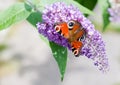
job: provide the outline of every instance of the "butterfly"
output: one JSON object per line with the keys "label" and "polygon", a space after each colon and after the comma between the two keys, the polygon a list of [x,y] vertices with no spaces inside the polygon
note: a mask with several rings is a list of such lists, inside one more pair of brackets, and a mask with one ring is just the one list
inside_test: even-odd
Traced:
{"label": "butterfly", "polygon": [[69,20],[71,21],[65,22],[56,23],[54,27],[55,31],[65,38],[67,39],[71,46],[71,49],[74,55],[77,57],[79,56],[81,48],[83,47],[83,45],[82,41],[86,40],[85,39],[86,34],[85,30],[81,25],[79,22],[73,20]]}

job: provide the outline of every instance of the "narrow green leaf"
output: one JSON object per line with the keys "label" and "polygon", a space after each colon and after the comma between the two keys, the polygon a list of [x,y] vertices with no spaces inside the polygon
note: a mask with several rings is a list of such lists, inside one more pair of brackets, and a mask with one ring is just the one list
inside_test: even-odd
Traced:
{"label": "narrow green leaf", "polygon": [[[52,42],[50,42],[47,40],[48,39],[43,36],[41,34],[40,36],[44,41],[48,43],[48,41],[51,48],[53,55],[58,65],[60,72],[61,76],[61,80],[63,80],[65,72],[67,60],[67,48],[65,48],[56,44]],[[31,14],[27,19],[27,21],[33,25],[35,27],[37,26],[35,25],[39,22],[42,22],[42,16],[40,12],[35,12],[31,13]],[[47,0],[41,0],[41,5],[42,3],[45,7],[46,1]],[[54,2],[55,0],[52,1]],[[51,1],[50,3],[52,3]]]}
{"label": "narrow green leaf", "polygon": [[16,3],[16,4],[10,7],[6,10],[0,13],[0,30],[4,29],[17,22],[25,19],[29,16],[30,12],[26,10],[25,5],[24,3]]}
{"label": "narrow green leaf", "polygon": [[79,8],[81,12],[85,14],[94,15],[94,13],[90,10],[77,2],[73,0],[68,1],[71,2],[68,4],[73,4]]}
{"label": "narrow green leaf", "polygon": [[108,12],[107,13],[107,8],[106,8],[103,13],[103,31],[105,31],[110,22],[109,19],[110,16]]}
{"label": "narrow green leaf", "polygon": [[[95,7],[97,3],[97,0],[74,0],[83,6],[87,8],[92,11]],[[86,17],[90,15],[88,14],[84,14]]]}
{"label": "narrow green leaf", "polygon": [[94,13],[90,10],[80,4],[73,0],[62,0],[64,1],[60,0],[41,0],[39,4],[39,9],[40,11],[44,10],[45,6],[52,4],[56,2],[65,2],[67,4],[72,4],[78,7],[82,13],[87,14],[93,15]]}
{"label": "narrow green leaf", "polygon": [[39,12],[32,12],[28,18],[27,17],[27,21],[33,25],[35,28],[37,23],[42,21],[42,14]]}
{"label": "narrow green leaf", "polygon": [[77,2],[87,8],[91,10],[93,10],[97,3],[97,0],[74,0]]}
{"label": "narrow green leaf", "polygon": [[110,7],[110,4],[108,0],[99,0],[99,4],[100,4],[102,10],[103,22],[103,31],[105,31],[110,22],[109,19],[110,16],[108,12],[108,8]]}
{"label": "narrow green leaf", "polygon": [[25,4],[25,9],[30,12],[32,11],[32,8],[29,4],[25,3],[24,6]]}
{"label": "narrow green leaf", "polygon": [[[42,22],[42,14],[39,12],[32,12],[27,19],[27,21],[31,24],[36,28],[36,24],[39,22]],[[45,41],[48,46],[49,44],[49,42],[47,38],[40,34],[40,38],[44,41]]]}
{"label": "narrow green leaf", "polygon": [[61,82],[63,80],[66,68],[67,60],[67,48],[63,47],[52,42],[50,42],[50,46],[54,57],[58,65],[60,71],[61,77]]}

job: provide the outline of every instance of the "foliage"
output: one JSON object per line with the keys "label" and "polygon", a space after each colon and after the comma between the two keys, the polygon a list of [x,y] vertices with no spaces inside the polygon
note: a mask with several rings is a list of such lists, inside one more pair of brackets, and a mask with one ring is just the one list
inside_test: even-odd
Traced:
{"label": "foliage", "polygon": [[61,76],[61,80],[63,80],[66,67],[67,59],[67,48],[65,48],[56,44],[52,42],[50,42],[50,46],[54,57],[57,62],[58,65],[60,70]]}
{"label": "foliage", "polygon": [[[93,10],[97,2],[97,0],[74,0],[76,1],[85,7],[91,10]],[[88,4],[89,4],[89,5],[88,6]]]}
{"label": "foliage", "polygon": [[13,24],[22,20],[25,20],[30,14],[30,12],[26,10],[25,4],[23,3],[16,3],[16,4],[10,7],[6,10],[0,13],[0,30],[4,29],[8,27]]}
{"label": "foliage", "polygon": [[110,7],[110,2],[109,4],[108,0],[99,0],[99,4],[101,7],[102,11],[103,23],[103,31],[105,31],[105,30],[109,24],[110,22],[109,18],[110,16],[108,12],[108,8]]}

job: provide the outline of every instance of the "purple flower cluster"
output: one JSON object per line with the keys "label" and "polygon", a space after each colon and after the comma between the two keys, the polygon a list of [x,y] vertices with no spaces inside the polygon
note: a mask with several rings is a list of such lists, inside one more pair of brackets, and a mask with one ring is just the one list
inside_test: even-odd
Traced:
{"label": "purple flower cluster", "polygon": [[120,22],[120,5],[119,7],[109,8],[108,11],[110,15],[110,21],[116,22]]}
{"label": "purple flower cluster", "polygon": [[108,58],[106,56],[105,49],[105,45],[99,32],[94,29],[94,25],[85,17],[84,16],[80,11],[80,10],[72,5],[65,5],[67,4],[60,2],[56,2],[58,3],[55,3],[49,6],[47,6],[43,12],[43,13],[42,17],[43,21],[41,24],[40,21],[37,25],[37,27],[39,31],[39,33],[43,34],[46,37],[51,41],[52,41],[62,46],[70,48],[70,45],[68,41],[63,37],[57,33],[56,32],[54,29],[54,24],[58,22],[68,22],[70,20],[74,20],[78,21],[82,25],[86,32],[86,37],[85,41],[83,41],[84,46],[82,47],[81,52],[80,54],[89,58],[90,60],[91,58],[94,62],[94,65],[98,67],[98,69],[105,72],[107,69],[108,71]]}
{"label": "purple flower cluster", "polygon": [[108,11],[110,15],[110,19],[109,17],[110,21],[115,22],[120,22],[120,0],[109,0],[109,1],[111,5],[110,9],[109,7],[108,10]]}

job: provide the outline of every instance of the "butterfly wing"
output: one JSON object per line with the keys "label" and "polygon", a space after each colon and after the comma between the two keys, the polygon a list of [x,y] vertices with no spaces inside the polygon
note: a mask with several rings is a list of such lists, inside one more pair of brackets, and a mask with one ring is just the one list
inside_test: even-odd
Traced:
{"label": "butterfly wing", "polygon": [[69,37],[69,30],[66,22],[64,22],[56,24],[54,28],[56,31],[58,33],[64,37],[68,39]]}
{"label": "butterfly wing", "polygon": [[69,43],[70,43],[72,48],[71,48],[73,53],[76,57],[79,56],[80,52],[81,49],[83,45],[82,41],[85,37],[85,31],[79,23],[75,21],[72,20],[67,23],[65,22],[59,23],[57,23],[54,28],[55,28],[56,32],[60,34],[67,39],[68,39]]}
{"label": "butterfly wing", "polygon": [[73,41],[72,43],[71,41],[72,50],[73,54],[77,57],[79,56],[80,52],[81,49],[83,45],[82,42],[77,41]]}
{"label": "butterfly wing", "polygon": [[81,30],[76,34],[75,34],[74,38],[75,36],[75,40],[71,42],[72,50],[73,54],[77,57],[79,56],[81,48],[83,47],[83,45],[82,41],[84,41],[85,37],[85,30],[81,29],[83,30]]}

